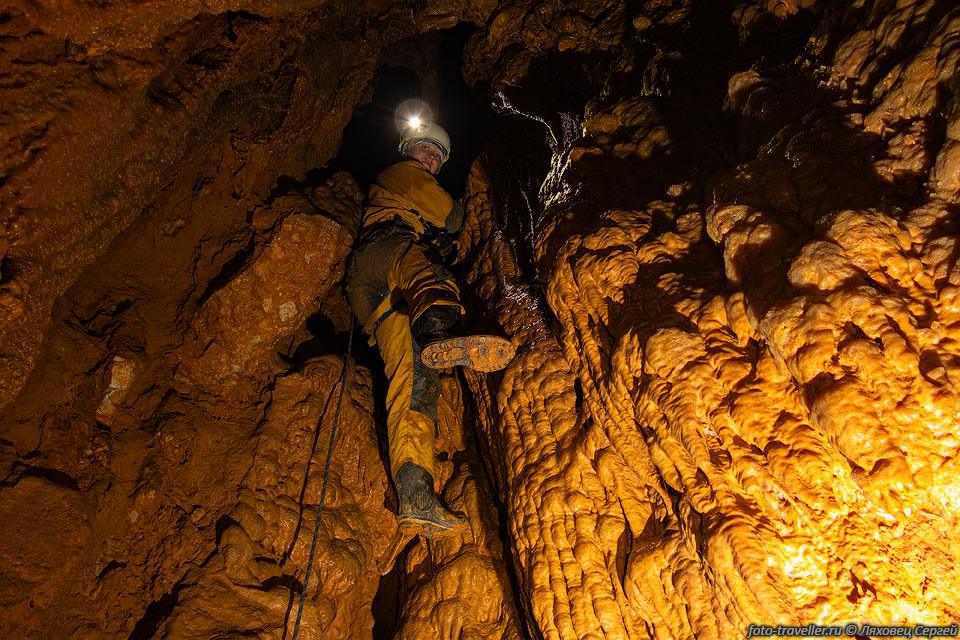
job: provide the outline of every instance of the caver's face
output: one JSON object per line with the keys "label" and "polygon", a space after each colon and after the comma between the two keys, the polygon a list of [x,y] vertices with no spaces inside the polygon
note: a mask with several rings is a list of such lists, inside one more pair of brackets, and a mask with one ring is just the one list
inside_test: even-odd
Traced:
{"label": "caver's face", "polygon": [[440,168],[442,155],[440,150],[434,145],[428,142],[419,142],[408,150],[407,156],[418,160],[431,174],[436,175]]}

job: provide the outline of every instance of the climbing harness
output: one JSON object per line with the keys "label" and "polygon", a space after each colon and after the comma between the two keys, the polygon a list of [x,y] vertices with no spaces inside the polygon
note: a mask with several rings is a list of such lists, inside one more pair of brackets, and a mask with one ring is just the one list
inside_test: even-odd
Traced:
{"label": "climbing harness", "polygon": [[[308,562],[306,567],[292,640],[297,640],[310,574],[314,559],[327,486],[332,454],[336,436],[346,382],[347,371],[349,366],[352,349],[352,343],[356,322],[351,316],[351,321],[348,339],[347,351],[341,375],[341,387],[336,408],[333,426],[331,432],[323,477],[322,489],[310,551]],[[317,429],[319,429],[322,421],[322,417],[318,420]]]}

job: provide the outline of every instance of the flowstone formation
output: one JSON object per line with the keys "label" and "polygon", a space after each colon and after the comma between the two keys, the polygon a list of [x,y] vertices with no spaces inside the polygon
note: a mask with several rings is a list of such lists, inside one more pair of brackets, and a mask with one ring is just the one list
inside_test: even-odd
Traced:
{"label": "flowstone formation", "polygon": [[[36,639],[291,638],[318,513],[329,437],[337,427],[300,638],[742,639],[750,624],[947,624],[960,622],[957,438],[960,367],[960,9],[947,0],[588,1],[477,0],[439,3],[194,3],[6,4],[0,7],[0,509],[0,636]],[[371,99],[377,67],[405,59],[436,89],[426,34],[467,22],[475,28],[464,52],[463,75],[504,116],[467,178],[458,265],[470,329],[509,336],[517,358],[501,373],[442,372],[437,445],[439,494],[471,524],[461,536],[431,541],[400,536],[384,447],[383,385],[376,356],[356,334],[348,357],[349,310],[338,288],[364,205],[356,177],[332,168],[351,109]]]}
{"label": "flowstone formation", "polygon": [[[519,9],[511,26],[496,21],[473,40],[469,68],[509,107],[548,125],[554,146],[550,170],[538,193],[497,201],[499,155],[492,154],[471,185],[472,286],[497,322],[519,343],[518,357],[498,386],[480,392],[499,401],[483,431],[499,458],[500,482],[528,608],[545,638],[741,638],[750,623],[789,624],[865,622],[947,624],[958,620],[957,546],[958,273],[956,125],[960,14],[950,3],[857,3],[819,8],[780,3],[737,8],[740,56],[748,56],[764,28],[799,17],[819,20],[793,59],[748,61],[729,75],[722,119],[697,97],[710,83],[692,74],[712,54],[691,41],[697,10],[651,3],[630,17],[634,33],[610,28],[612,10],[559,15],[542,6]],[[574,62],[594,70],[563,88],[583,92],[582,112],[563,110],[538,95],[553,50],[572,47],[583,55]],[[501,232],[509,219],[531,219],[532,247],[518,247]],[[546,306],[523,285],[538,277]],[[646,61],[641,56],[651,41],[659,46]],[[523,250],[531,253],[526,274],[520,268]],[[512,34],[518,30],[526,47],[518,51]],[[694,122],[681,129],[677,113]],[[605,75],[595,60],[611,61]],[[570,131],[570,114],[583,128]]]}

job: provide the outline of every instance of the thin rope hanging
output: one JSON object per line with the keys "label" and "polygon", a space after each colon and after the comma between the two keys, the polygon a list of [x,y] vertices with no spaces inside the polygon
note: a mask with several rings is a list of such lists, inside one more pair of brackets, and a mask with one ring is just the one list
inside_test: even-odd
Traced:
{"label": "thin rope hanging", "polygon": [[[338,428],[340,413],[346,382],[346,377],[352,350],[352,341],[356,322],[351,319],[347,350],[341,375],[341,387],[336,408],[333,426],[331,432],[323,478],[322,488],[317,517],[301,592],[292,640],[297,640],[309,578],[314,559],[318,537],[321,517],[324,505],[332,453]],[[322,415],[317,425],[318,430],[322,421]]]}

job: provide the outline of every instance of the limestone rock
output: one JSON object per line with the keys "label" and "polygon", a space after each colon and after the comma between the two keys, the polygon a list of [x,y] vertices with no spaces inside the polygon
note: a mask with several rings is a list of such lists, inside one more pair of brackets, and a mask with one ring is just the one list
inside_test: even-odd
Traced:
{"label": "limestone rock", "polygon": [[285,218],[269,242],[245,269],[206,300],[191,328],[191,344],[178,367],[177,374],[194,385],[219,395],[228,394],[240,377],[258,375],[259,371],[277,350],[277,343],[305,321],[319,306],[320,299],[330,286],[342,277],[343,262],[353,240],[347,230],[322,216],[301,214]]}

